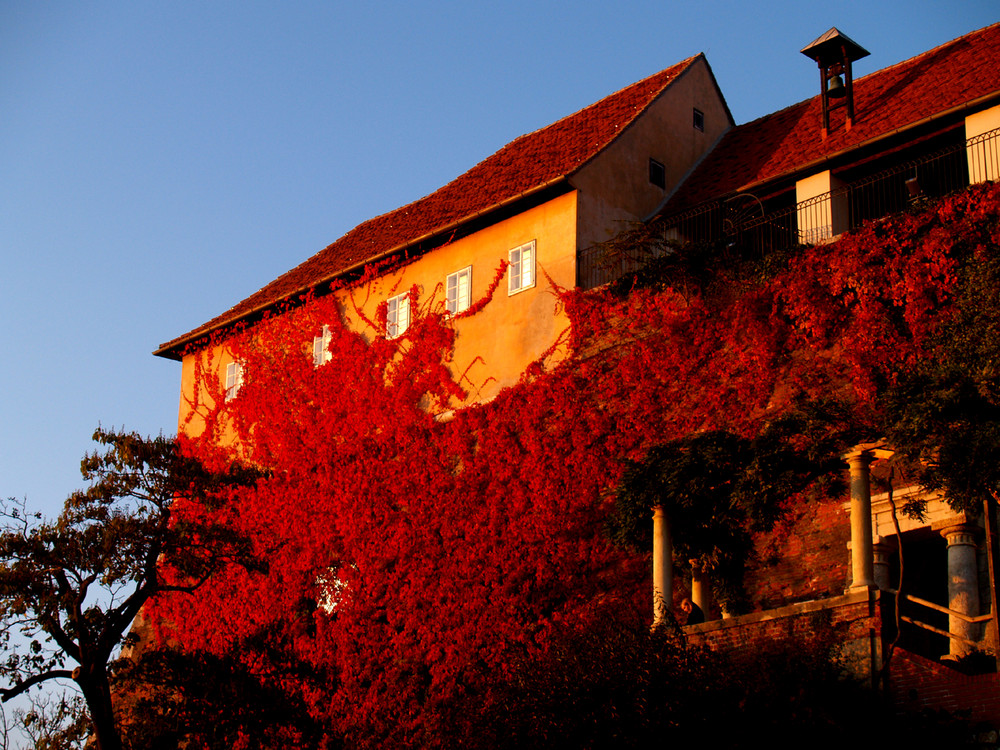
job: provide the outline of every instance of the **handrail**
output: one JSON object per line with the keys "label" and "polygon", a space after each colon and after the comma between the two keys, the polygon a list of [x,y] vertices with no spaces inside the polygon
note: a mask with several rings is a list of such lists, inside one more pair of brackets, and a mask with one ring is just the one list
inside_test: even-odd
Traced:
{"label": "handrail", "polygon": [[901,598],[940,612],[957,618],[969,623],[976,623],[989,621],[992,617],[992,613],[978,616],[971,616],[961,612],[928,601],[912,595],[903,594]]}
{"label": "handrail", "polygon": [[[904,600],[956,618],[970,624],[986,622],[992,619],[992,611],[984,615],[972,616],[909,594],[900,594],[900,598]],[[901,620],[920,628],[962,643],[973,648],[981,647],[981,642],[971,640],[946,630],[941,629],[905,615],[900,615]]]}
{"label": "handrail", "polygon": [[976,641],[972,641],[963,637],[930,625],[906,616],[901,616],[900,619],[915,626],[948,638],[959,641],[971,647],[978,647],[980,644]]}

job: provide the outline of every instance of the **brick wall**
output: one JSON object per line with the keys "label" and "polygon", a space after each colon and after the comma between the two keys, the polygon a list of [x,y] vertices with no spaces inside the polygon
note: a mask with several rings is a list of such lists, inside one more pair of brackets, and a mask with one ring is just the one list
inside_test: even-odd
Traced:
{"label": "brick wall", "polygon": [[865,590],[822,600],[799,603],[775,609],[684,627],[689,644],[727,652],[753,660],[759,652],[775,643],[797,643],[804,646],[836,644],[846,670],[857,677],[868,680],[880,666],[881,642],[881,618],[878,592]]}
{"label": "brick wall", "polygon": [[841,596],[850,584],[850,554],[847,544],[850,538],[850,517],[843,498],[831,500],[804,501],[797,503],[787,518],[769,533],[758,536],[755,548],[756,559],[748,565],[749,570],[745,582],[750,601],[754,609],[777,609],[793,603]]}
{"label": "brick wall", "polygon": [[890,662],[889,692],[893,702],[902,708],[915,711],[926,710],[943,710],[953,713],[967,710],[971,712],[970,720],[988,723],[995,727],[1000,727],[1000,674],[965,675],[937,662],[897,648]]}
{"label": "brick wall", "polygon": [[[882,616],[879,591],[873,589],[850,593],[822,600],[810,601],[686,627],[684,631],[690,644],[728,652],[752,662],[776,643],[799,644],[805,648],[835,644],[835,651],[843,661],[845,672],[874,686],[875,676],[882,665]],[[889,665],[888,696],[895,705],[905,711],[941,710],[956,713],[970,712],[970,720],[1000,728],[1000,674],[965,675],[948,666],[901,649],[895,649]]]}

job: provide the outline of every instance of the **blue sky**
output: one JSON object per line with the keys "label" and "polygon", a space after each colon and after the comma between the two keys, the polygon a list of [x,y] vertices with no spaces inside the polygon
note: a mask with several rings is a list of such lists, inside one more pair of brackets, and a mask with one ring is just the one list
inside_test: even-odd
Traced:
{"label": "blue sky", "polygon": [[51,514],[81,481],[77,468],[97,423],[156,434],[176,431],[180,365],[150,355],[157,345],[215,316],[366,219],[428,194],[508,142],[693,54],[705,52],[737,122],[744,122],[816,94],[819,74],[799,50],[834,24],[873,54],[856,65],[856,75],[870,73],[997,20],[996,0],[820,3],[630,2],[381,3],[297,2],[0,2],[0,342],[5,360],[0,372],[0,495],[24,497]]}

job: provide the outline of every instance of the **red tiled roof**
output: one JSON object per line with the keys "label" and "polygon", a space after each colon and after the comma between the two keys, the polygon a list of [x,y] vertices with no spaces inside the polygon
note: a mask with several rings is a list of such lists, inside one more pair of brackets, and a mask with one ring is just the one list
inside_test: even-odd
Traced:
{"label": "red tiled roof", "polygon": [[792,173],[812,163],[1000,91],[1000,27],[999,23],[966,35],[908,60],[868,75],[854,81],[855,115],[853,127],[848,131],[843,126],[844,109],[831,111],[831,132],[825,141],[821,136],[821,100],[818,96],[730,130],[674,196],[666,210],[671,213]]}
{"label": "red tiled roof", "polygon": [[613,94],[545,128],[520,137],[434,193],[405,206],[362,223],[329,246],[219,316],[192,331],[162,345],[155,353],[177,358],[182,347],[215,330],[373,260],[441,232],[569,176],[604,149],[678,77],[701,55],[688,59]]}

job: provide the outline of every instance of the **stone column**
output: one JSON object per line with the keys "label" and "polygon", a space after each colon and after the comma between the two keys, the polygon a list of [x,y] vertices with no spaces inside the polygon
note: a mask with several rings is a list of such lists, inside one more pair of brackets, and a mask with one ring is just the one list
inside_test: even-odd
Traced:
{"label": "stone column", "polygon": [[672,603],[672,553],[668,521],[662,506],[658,505],[654,508],[653,517],[653,627],[659,626],[666,621]]}
{"label": "stone column", "polygon": [[709,573],[707,568],[701,564],[699,560],[693,559],[689,561],[692,570],[691,599],[703,612],[706,620],[711,618],[710,609],[712,605],[711,596],[711,589]]}
{"label": "stone column", "polygon": [[[948,608],[972,617],[979,615],[978,569],[976,535],[979,530],[976,526],[964,524],[947,528],[941,531],[947,542],[948,586]],[[949,615],[949,632],[972,641],[979,641],[979,625],[967,622],[954,615]],[[970,652],[971,646],[950,638],[950,655],[960,656]]]}
{"label": "stone column", "polygon": [[884,537],[878,537],[873,544],[873,574],[875,583],[881,591],[887,591],[891,589],[890,572],[890,560],[895,548],[892,544],[886,542]]}
{"label": "stone column", "polygon": [[850,467],[852,578],[850,588],[852,590],[874,586],[872,526],[869,468],[873,456],[866,450],[860,450],[844,456]]}

